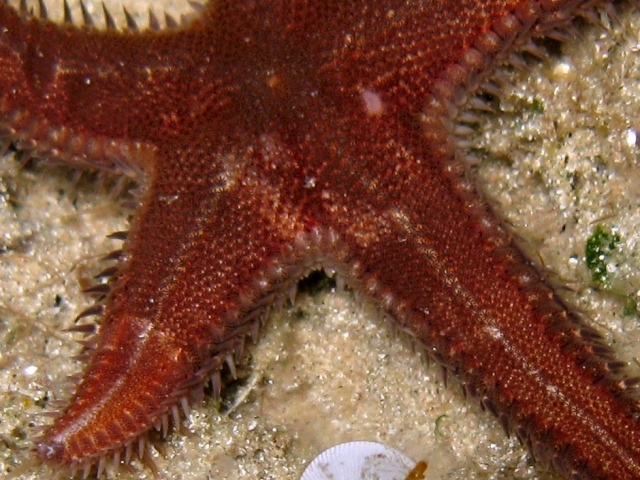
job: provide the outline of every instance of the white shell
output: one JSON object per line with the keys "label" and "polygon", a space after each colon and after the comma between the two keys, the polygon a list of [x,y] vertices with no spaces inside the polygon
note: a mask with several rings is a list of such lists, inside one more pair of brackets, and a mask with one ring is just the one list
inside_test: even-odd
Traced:
{"label": "white shell", "polygon": [[404,480],[417,463],[396,450],[376,442],[357,441],[340,444],[327,449],[315,458],[307,467],[301,476],[301,480]]}

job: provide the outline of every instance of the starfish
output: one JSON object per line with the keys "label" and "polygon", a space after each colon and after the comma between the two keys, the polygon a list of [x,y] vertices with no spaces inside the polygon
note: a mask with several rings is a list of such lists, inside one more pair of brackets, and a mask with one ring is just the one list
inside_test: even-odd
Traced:
{"label": "starfish", "polygon": [[[459,68],[478,69],[477,51],[468,47],[493,49],[491,30],[504,35],[519,34],[515,15],[522,21],[531,20],[534,34],[565,17],[565,12],[535,12],[515,5],[487,5],[483,14],[457,3],[435,23],[434,11],[370,5],[339,5],[352,15],[322,17],[310,30],[299,28],[319,6],[287,21],[290,9],[266,8],[264,15],[274,20],[256,23],[254,14],[239,15],[218,5],[205,10],[201,19],[179,34],[148,34],[120,42],[126,35],[58,31],[59,39],[45,45],[55,50],[67,37],[83,39],[80,50],[92,42],[93,66],[88,58],[67,68],[64,61],[59,76],[73,77],[74,92],[105,88],[110,95],[113,70],[100,66],[123,59],[147,67],[120,92],[140,102],[104,103],[105,92],[83,96],[83,109],[96,100],[96,116],[82,119],[73,97],[62,96],[69,111],[56,108],[58,80],[45,65],[6,67],[4,85],[25,81],[21,75],[33,75],[35,93],[47,96],[48,102],[23,99],[12,89],[3,102],[8,138],[38,154],[133,175],[144,186],[127,241],[127,257],[121,260],[105,304],[105,317],[76,396],[36,447],[43,460],[102,470],[106,457],[129,455],[151,425],[164,426],[175,405],[210,376],[216,391],[222,362],[234,366],[229,354],[240,352],[245,336],[253,336],[266,305],[285,294],[311,267],[336,270],[347,283],[374,299],[431,354],[462,379],[468,392],[514,431],[542,462],[552,463],[564,475],[635,478],[635,403],[623,392],[630,384],[609,372],[618,368],[594,332],[580,323],[509,243],[509,239],[464,178],[446,119],[456,114],[454,104],[464,105],[457,84],[473,92]],[[570,410],[595,408],[587,417],[604,434],[588,437],[589,449],[577,439],[571,446],[560,427],[544,423],[566,417],[567,412],[544,412],[547,416],[529,410],[535,407],[527,395],[547,396]],[[620,430],[596,413],[603,405],[587,406],[585,388],[616,413],[609,421],[623,422]],[[442,53],[423,44],[426,33],[446,31],[450,41]],[[116,400],[109,414],[93,415],[108,401],[95,392],[97,385],[115,385],[106,396]],[[588,454],[600,440],[616,464],[614,468]],[[19,18],[3,6],[1,21],[12,31]],[[78,418],[96,423],[93,433],[78,428]],[[455,34],[442,27],[443,20],[457,18]],[[347,32],[338,40],[309,32]],[[205,37],[213,51],[192,49]],[[484,365],[490,359],[505,356],[499,366]],[[529,346],[526,339],[544,338],[543,345]],[[495,356],[473,353],[495,347]],[[532,379],[543,385],[527,394]],[[370,38],[370,32],[385,31],[382,39]],[[144,403],[150,411],[130,413]],[[383,52],[385,69],[375,67]],[[158,78],[171,78],[158,90]],[[32,22],[26,27],[37,31],[40,23]],[[109,51],[100,47],[102,41],[111,42]],[[114,77],[125,78],[132,74],[119,71]],[[137,105],[123,112],[118,105]],[[130,366],[114,372],[116,363]],[[111,352],[130,349],[129,356]],[[140,99],[139,90],[153,94]],[[629,439],[617,438],[628,429]],[[221,79],[198,83],[195,79]]]}

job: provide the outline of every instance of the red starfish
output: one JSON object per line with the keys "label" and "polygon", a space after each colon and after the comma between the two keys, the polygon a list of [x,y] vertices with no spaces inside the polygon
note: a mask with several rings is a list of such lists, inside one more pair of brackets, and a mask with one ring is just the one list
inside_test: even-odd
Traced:
{"label": "red starfish", "polygon": [[478,86],[468,75],[487,76],[487,59],[523,45],[530,35],[571,17],[569,9],[555,12],[551,1],[542,12],[536,2],[486,5],[480,14],[474,6],[454,1],[444,9],[325,2],[316,7],[219,5],[204,12],[202,21],[179,33],[134,35],[85,33],[21,20],[6,7],[1,7],[0,86],[7,138],[41,155],[137,175],[145,189],[106,304],[105,318],[83,382],[69,406],[36,446],[42,460],[89,467],[114,455],[127,461],[139,438],[152,426],[163,423],[179,401],[212,374],[214,389],[220,388],[219,369],[230,354],[239,354],[246,335],[252,335],[267,304],[286,292],[311,267],[335,268],[348,283],[371,296],[433,355],[464,380],[466,388],[527,444],[541,461],[552,463],[563,473],[602,478],[635,478],[640,474],[636,409],[598,337],[568,312],[512,246],[455,162],[449,118],[455,120],[465,92]]}

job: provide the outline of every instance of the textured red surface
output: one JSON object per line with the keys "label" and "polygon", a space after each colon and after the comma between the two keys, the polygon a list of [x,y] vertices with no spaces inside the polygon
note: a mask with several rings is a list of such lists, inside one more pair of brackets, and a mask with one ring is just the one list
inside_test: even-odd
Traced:
{"label": "textured red surface", "polygon": [[25,22],[7,6],[0,7],[0,123],[6,136],[20,147],[69,162],[130,174],[142,183],[140,201],[107,302],[104,321],[76,396],[36,446],[43,460],[87,466],[137,443],[138,437],[164,420],[190,388],[218,370],[227,356],[239,350],[267,306],[314,266],[336,269],[350,284],[373,298],[428,351],[465,382],[466,388],[527,444],[539,460],[552,464],[568,478],[638,478],[640,474],[640,434],[636,402],[628,395],[598,338],[569,313],[503,233],[456,161],[451,125],[467,91],[473,91],[499,58],[527,41],[529,21],[536,34],[571,15],[567,2],[421,2],[340,2],[217,2],[186,30],[146,34],[85,31],[34,21]]}

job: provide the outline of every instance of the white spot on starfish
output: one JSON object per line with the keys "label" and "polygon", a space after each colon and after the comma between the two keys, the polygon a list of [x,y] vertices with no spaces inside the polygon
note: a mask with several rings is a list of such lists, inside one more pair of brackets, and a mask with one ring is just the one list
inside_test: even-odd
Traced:
{"label": "white spot on starfish", "polygon": [[385,109],[385,106],[379,93],[372,90],[366,89],[362,91],[361,96],[364,106],[366,113],[371,116],[377,116],[383,114]]}

